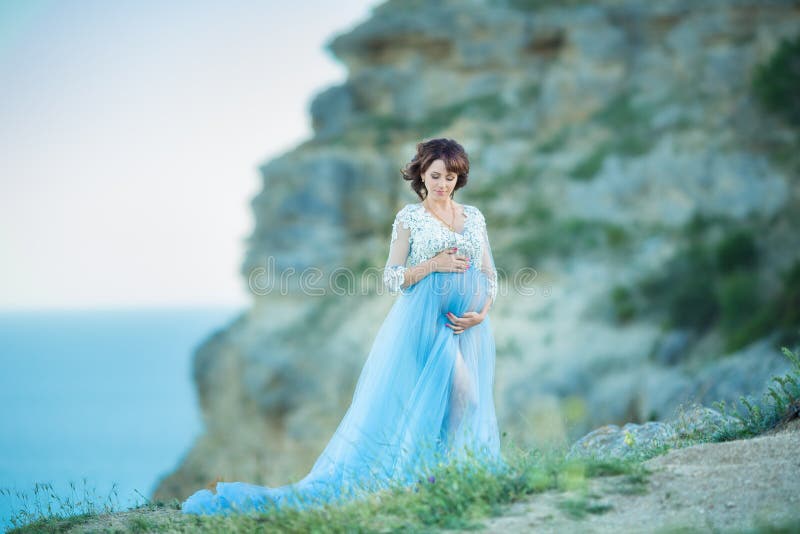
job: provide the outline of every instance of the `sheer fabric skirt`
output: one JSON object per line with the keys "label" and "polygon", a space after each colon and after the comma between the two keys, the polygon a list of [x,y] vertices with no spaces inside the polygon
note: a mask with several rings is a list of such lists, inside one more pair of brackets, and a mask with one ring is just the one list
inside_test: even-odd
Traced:
{"label": "sheer fabric skirt", "polygon": [[198,490],[182,504],[182,512],[192,514],[223,514],[254,511],[291,506],[301,509],[362,496],[388,486],[392,481],[411,486],[424,477],[429,469],[442,462],[471,458],[487,464],[492,469],[503,468],[493,396],[495,345],[488,314],[481,323],[456,335],[448,325],[447,311],[461,317],[467,311],[480,312],[489,294],[488,280],[483,272],[471,267],[462,273],[432,273],[402,292],[397,298],[379,329],[357,382],[351,403],[337,429],[308,474],[297,482],[277,487],[262,486],[244,482],[217,482],[215,494],[207,489]]}

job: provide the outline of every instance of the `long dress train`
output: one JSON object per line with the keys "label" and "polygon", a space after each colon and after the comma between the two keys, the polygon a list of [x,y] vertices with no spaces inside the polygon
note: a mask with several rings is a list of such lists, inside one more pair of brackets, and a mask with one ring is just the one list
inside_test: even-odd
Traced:
{"label": "long dress train", "polygon": [[[190,514],[228,514],[234,512],[263,511],[270,507],[292,506],[301,509],[349,498],[357,498],[386,487],[394,480],[408,486],[416,483],[428,468],[452,459],[477,458],[496,469],[503,466],[493,398],[495,347],[489,315],[480,323],[457,334],[447,326],[447,311],[459,316],[468,311],[480,312],[488,299],[496,295],[496,278],[487,276],[478,261],[461,273],[433,272],[408,288],[402,288],[379,329],[357,382],[351,403],[335,432],[307,475],[297,482],[275,488],[243,482],[217,482],[215,493],[207,489],[198,490],[182,504],[182,512]],[[402,217],[402,211],[393,225],[392,248],[406,252],[399,256],[404,265],[407,256],[411,256],[412,264],[433,253],[454,243],[483,260],[484,267],[493,267],[485,228],[474,228],[482,216],[471,206],[472,220],[463,233],[453,232],[449,235],[421,217]],[[399,281],[405,267],[392,261],[390,256],[386,272],[399,273]],[[398,229],[407,242],[396,242]],[[407,205],[404,211],[414,210],[414,205]],[[446,241],[436,240],[444,234]]]}

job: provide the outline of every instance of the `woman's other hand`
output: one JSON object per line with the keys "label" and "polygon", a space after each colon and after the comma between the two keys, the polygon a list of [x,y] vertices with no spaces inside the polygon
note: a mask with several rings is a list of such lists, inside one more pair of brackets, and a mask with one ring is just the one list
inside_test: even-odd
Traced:
{"label": "woman's other hand", "polygon": [[467,328],[480,324],[485,319],[485,313],[480,313],[472,311],[467,311],[463,316],[459,317],[448,311],[446,314],[450,322],[445,325],[452,329],[455,334],[460,334]]}
{"label": "woman's other hand", "polygon": [[434,272],[463,272],[467,270],[471,264],[468,256],[456,254],[457,250],[457,247],[451,247],[442,251],[432,258],[431,259],[432,267]]}

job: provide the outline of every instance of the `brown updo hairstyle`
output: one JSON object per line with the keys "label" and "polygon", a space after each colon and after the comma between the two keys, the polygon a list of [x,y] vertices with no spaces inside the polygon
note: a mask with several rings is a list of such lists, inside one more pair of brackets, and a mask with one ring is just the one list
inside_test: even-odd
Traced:
{"label": "brown updo hairstyle", "polygon": [[425,141],[417,144],[417,153],[412,159],[401,171],[404,179],[411,182],[410,186],[417,194],[422,201],[427,197],[427,190],[422,179],[422,175],[435,160],[442,159],[448,172],[453,172],[457,174],[456,184],[449,197],[453,198],[455,191],[465,186],[468,180],[469,168],[469,159],[462,145],[454,140],[446,138],[438,138]]}

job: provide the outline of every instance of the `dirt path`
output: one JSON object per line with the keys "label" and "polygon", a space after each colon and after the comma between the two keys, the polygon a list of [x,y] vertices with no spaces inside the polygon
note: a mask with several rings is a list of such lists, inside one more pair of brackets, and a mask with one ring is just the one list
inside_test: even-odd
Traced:
{"label": "dirt path", "polygon": [[[793,520],[800,531],[800,420],[795,420],[780,431],[746,440],[703,444],[676,450],[649,460],[645,464],[652,472],[641,494],[625,493],[631,486],[624,484],[623,476],[592,479],[584,490],[533,495],[527,501],[516,503],[502,516],[484,521],[486,532],[668,532],[682,528],[708,532],[735,532],[767,525],[788,525]],[[584,512],[583,517],[570,515],[570,511]]]}

